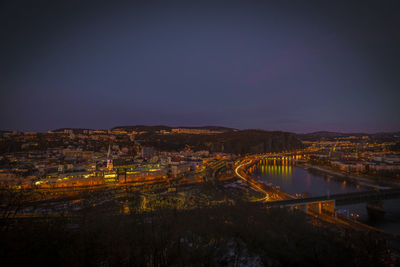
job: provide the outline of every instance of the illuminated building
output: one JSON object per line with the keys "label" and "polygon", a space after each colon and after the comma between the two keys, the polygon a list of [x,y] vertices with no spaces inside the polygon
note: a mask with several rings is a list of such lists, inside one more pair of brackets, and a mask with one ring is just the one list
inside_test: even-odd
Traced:
{"label": "illuminated building", "polygon": [[118,182],[118,175],[116,171],[105,171],[104,174],[104,182],[107,183],[113,183]]}

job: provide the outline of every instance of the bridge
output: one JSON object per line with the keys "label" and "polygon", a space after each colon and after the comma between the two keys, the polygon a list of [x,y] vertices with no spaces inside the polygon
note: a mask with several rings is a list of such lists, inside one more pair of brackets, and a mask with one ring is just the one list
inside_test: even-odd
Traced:
{"label": "bridge", "polygon": [[336,206],[361,203],[367,203],[368,213],[371,216],[381,216],[383,208],[382,200],[396,198],[400,198],[400,188],[382,190],[378,190],[322,196],[317,197],[297,198],[258,181],[249,177],[247,172],[252,172],[259,164],[290,165],[302,160],[301,155],[273,155],[258,155],[251,157],[247,157],[236,163],[235,175],[247,182],[250,187],[266,195],[262,202],[254,203],[256,205],[268,208],[275,207],[285,207],[294,210],[300,210],[310,215],[327,222],[345,226],[354,230],[378,232],[391,239],[400,240],[400,236],[390,234],[347,217],[341,215],[336,212]]}
{"label": "bridge", "polygon": [[376,190],[360,192],[340,194],[336,194],[328,196],[324,196],[304,198],[289,199],[277,201],[265,202],[262,204],[267,207],[284,207],[297,208],[308,212],[310,210],[320,214],[323,212],[334,213],[335,207],[336,206],[361,203],[378,201],[395,198],[400,198],[400,191],[399,187],[394,189]]}
{"label": "bridge", "polygon": [[[400,188],[377,190],[340,194],[336,194],[325,196],[302,198],[297,198],[281,191],[265,185],[247,176],[247,171],[251,170],[255,164],[262,163],[265,161],[272,160],[274,164],[279,163],[276,161],[280,161],[279,164],[292,164],[291,161],[296,160],[296,156],[278,155],[264,155],[262,157],[258,156],[243,161],[238,164],[235,170],[236,175],[247,182],[250,186],[256,190],[266,194],[265,202],[260,205],[267,207],[286,207],[303,210],[308,213],[312,212],[318,214],[326,213],[327,214],[334,214],[336,206],[361,203],[379,204],[381,200],[396,198],[400,197]],[[277,197],[271,198],[267,196],[273,192]],[[283,200],[275,200],[278,199],[282,199],[283,196]],[[269,201],[275,199],[274,201]]]}

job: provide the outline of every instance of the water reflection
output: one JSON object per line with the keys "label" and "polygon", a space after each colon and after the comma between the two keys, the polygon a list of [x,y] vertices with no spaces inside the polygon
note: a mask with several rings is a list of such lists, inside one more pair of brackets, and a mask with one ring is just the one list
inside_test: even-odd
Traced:
{"label": "water reflection", "polygon": [[[370,188],[339,179],[329,176],[323,176],[310,173],[304,169],[290,164],[282,164],[278,165],[276,161],[274,165],[273,161],[257,165],[252,171],[253,177],[267,183],[271,183],[275,186],[279,186],[284,191],[293,195],[306,193],[305,195],[318,196],[372,190]],[[369,219],[366,208],[366,203],[343,206],[337,207],[340,213],[351,218],[359,220],[364,223],[389,232],[400,235],[400,199],[384,200],[385,216],[384,220],[378,221],[373,221]]]}
{"label": "water reflection", "polygon": [[308,172],[302,168],[290,164],[286,164],[286,160],[279,160],[281,161],[275,160],[264,161],[254,167],[251,171],[254,177],[263,181],[266,183],[271,183],[275,186],[280,186],[281,189],[288,193],[293,195],[298,194],[307,193],[313,196],[320,196],[324,195],[344,193],[369,190],[368,188],[332,178],[333,177],[316,175]]}
{"label": "water reflection", "polygon": [[260,173],[264,176],[269,176],[278,177],[289,178],[293,175],[291,175],[292,171],[292,166],[272,165],[262,165],[257,169],[256,169],[254,173]]}

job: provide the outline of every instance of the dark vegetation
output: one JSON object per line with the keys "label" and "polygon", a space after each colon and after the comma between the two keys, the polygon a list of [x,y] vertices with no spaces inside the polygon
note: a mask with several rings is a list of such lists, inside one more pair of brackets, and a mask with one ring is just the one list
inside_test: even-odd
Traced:
{"label": "dark vegetation", "polygon": [[36,219],[18,219],[7,226],[1,225],[0,254],[3,266],[170,266],[246,266],[250,265],[257,266],[378,266],[383,265],[382,259],[387,257],[385,244],[368,235],[355,232],[338,231],[336,227],[322,227],[301,213],[292,213],[283,209],[273,209],[267,210],[244,203],[236,203],[236,205],[228,205],[198,208],[194,210],[161,209],[148,213],[132,213],[128,215],[118,215],[110,216],[97,209],[78,217],[67,217]]}
{"label": "dark vegetation", "polygon": [[194,150],[208,150],[211,152],[221,152],[238,154],[255,153],[276,152],[297,149],[302,147],[301,143],[294,134],[283,132],[271,132],[260,130],[244,130],[240,131],[232,131],[219,134],[207,135],[180,134],[178,135],[166,135],[150,134],[143,137],[144,143],[149,146],[152,146],[160,150],[164,151],[183,150],[187,144]]}
{"label": "dark vegetation", "polygon": [[[217,134],[160,134],[153,130],[163,126],[151,126],[152,131],[137,135],[134,139],[145,146],[152,146],[160,151],[179,151],[185,149],[188,144],[194,151],[203,150],[208,150],[211,152],[220,152],[240,154],[253,153],[278,152],[286,150],[291,150],[301,148],[301,143],[297,138],[295,134],[277,131],[273,132],[258,130],[227,131]],[[4,153],[34,151],[43,151],[49,148],[62,147],[66,147],[69,145],[77,146],[77,141],[71,139],[67,136],[60,134],[50,136],[46,133],[40,133],[35,136],[29,137],[32,144],[27,147],[23,146],[27,141],[11,138],[3,139],[0,143],[0,153]],[[107,148],[107,142],[92,140],[87,140],[86,143],[79,143],[79,146],[86,150],[99,151]],[[113,144],[117,144],[121,146],[133,146],[132,141],[126,136],[125,138],[113,140]]]}
{"label": "dark vegetation", "polygon": [[[346,230],[337,226],[323,223],[300,212],[292,212],[285,209],[266,209],[240,199],[249,199],[245,190],[241,190],[237,187],[231,188],[224,186],[232,182],[209,181],[196,186],[186,186],[178,187],[176,192],[162,193],[166,190],[155,186],[140,191],[125,187],[112,187],[58,194],[53,191],[11,190],[0,191],[0,254],[3,266],[217,266],[379,266],[391,261],[385,241],[376,236]],[[40,210],[46,210],[42,217],[14,218],[24,209],[30,206],[40,214]],[[146,204],[144,209],[144,196]]]}

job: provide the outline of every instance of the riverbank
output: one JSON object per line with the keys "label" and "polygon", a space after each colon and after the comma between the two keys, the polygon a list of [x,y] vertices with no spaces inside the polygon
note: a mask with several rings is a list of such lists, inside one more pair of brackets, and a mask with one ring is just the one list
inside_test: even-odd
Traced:
{"label": "riverbank", "polygon": [[307,170],[309,169],[318,171],[334,176],[339,177],[343,179],[349,180],[363,186],[370,187],[376,189],[388,189],[400,186],[400,184],[389,181],[384,181],[380,180],[380,181],[377,180],[372,178],[352,175],[342,173],[342,172],[329,169],[319,166],[317,166],[309,164],[303,164],[299,165],[296,165],[303,168]]}

